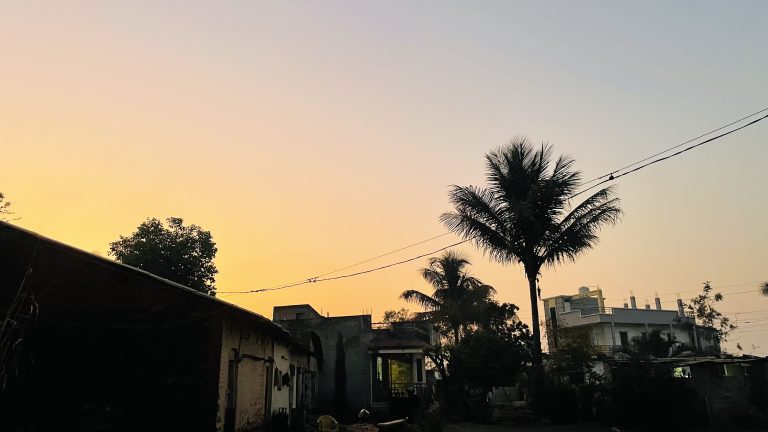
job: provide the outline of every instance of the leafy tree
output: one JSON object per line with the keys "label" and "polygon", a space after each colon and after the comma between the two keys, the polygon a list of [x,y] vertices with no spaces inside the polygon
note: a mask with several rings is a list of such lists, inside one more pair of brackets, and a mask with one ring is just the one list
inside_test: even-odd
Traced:
{"label": "leafy tree", "polygon": [[768,281],[761,283],[759,290],[760,289],[761,294],[765,296],[768,296]]}
{"label": "leafy tree", "polygon": [[492,387],[513,385],[518,383],[524,366],[530,361],[531,334],[527,326],[521,322],[516,314],[517,306],[507,303],[499,303],[491,299],[484,309],[484,317],[468,329],[457,344],[449,346],[448,364],[447,391],[453,395],[449,400],[457,404],[451,411],[460,416],[465,409],[477,416],[483,417],[485,412],[481,409],[487,402],[484,396]]}
{"label": "leafy tree", "polygon": [[383,313],[383,317],[382,322],[387,323],[409,321],[414,320],[418,318],[415,314],[411,313],[408,309],[404,308],[399,309],[401,310],[387,310]]}
{"label": "leafy tree", "polygon": [[447,251],[442,256],[430,258],[428,267],[421,269],[422,277],[433,286],[434,292],[431,296],[416,290],[406,290],[401,294],[401,298],[419,304],[427,310],[419,316],[430,318],[437,324],[442,325],[447,332],[452,334],[455,344],[459,342],[462,333],[469,325],[477,322],[483,310],[495,290],[469,274],[467,268],[471,263],[459,254],[452,251]]}
{"label": "leafy tree", "polygon": [[705,281],[703,285],[702,293],[691,299],[689,303],[685,305],[686,309],[694,315],[697,321],[707,327],[714,328],[718,341],[726,341],[729,334],[738,328],[730,319],[715,309],[714,304],[722,301],[725,297],[719,292],[713,293],[713,289],[710,281]]}
{"label": "leafy tree", "polygon": [[599,349],[596,345],[590,329],[576,328],[558,328],[556,332],[548,331],[548,337],[553,337],[557,339],[557,349],[549,353],[548,370],[551,376],[569,384],[582,384],[587,380],[595,377],[593,370],[593,359],[599,353]]}
{"label": "leafy tree", "polygon": [[3,193],[1,191],[0,194],[0,221],[8,221],[8,219],[4,216],[13,214],[10,210],[11,202],[7,201]]}
{"label": "leafy tree", "polygon": [[499,335],[504,341],[512,341],[523,344],[530,354],[530,347],[532,340],[531,333],[528,325],[521,321],[517,314],[518,308],[515,304],[509,303],[499,303],[491,298],[485,307],[482,315],[478,322],[480,331],[489,331]]}
{"label": "leafy tree", "polygon": [[218,271],[213,261],[217,252],[217,248],[210,233],[195,225],[184,225],[182,218],[166,218],[167,227],[159,220],[155,218],[148,219],[139,226],[136,232],[127,237],[120,236],[119,240],[111,243],[109,254],[120,262],[146,271],[210,295],[215,296],[215,276]]}
{"label": "leafy tree", "polygon": [[648,333],[642,333],[640,337],[635,337],[631,339],[633,353],[642,358],[648,358],[652,357],[659,358],[669,357],[670,349],[674,344],[674,342],[663,338],[660,330],[655,329]]}
{"label": "leafy tree", "polygon": [[492,387],[516,385],[521,370],[529,354],[524,336],[520,339],[507,339],[495,332],[488,330],[479,330],[467,333],[451,350],[450,361],[448,367],[449,374],[464,380],[473,385],[479,386],[488,392]]}
{"label": "leafy tree", "polygon": [[494,260],[503,263],[517,262],[523,265],[528,282],[532,314],[533,344],[533,363],[538,369],[541,364],[541,339],[538,310],[538,279],[542,266],[554,266],[565,261],[574,261],[578,255],[594,246],[598,240],[597,233],[602,226],[616,223],[621,215],[619,203],[611,188],[602,188],[572,208],[568,202],[581,184],[581,173],[573,169],[574,161],[563,155],[554,160],[551,146],[543,145],[537,149],[525,138],[516,138],[508,145],[486,154],[486,179],[488,186],[484,188],[472,186],[463,187],[454,185],[448,195],[456,211],[443,214],[440,218],[448,228],[467,239],[471,239]]}

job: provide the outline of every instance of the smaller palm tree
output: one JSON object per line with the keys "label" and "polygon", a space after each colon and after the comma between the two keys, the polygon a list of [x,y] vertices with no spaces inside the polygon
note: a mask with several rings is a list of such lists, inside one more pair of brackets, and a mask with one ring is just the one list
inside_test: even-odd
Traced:
{"label": "smaller palm tree", "polygon": [[462,333],[466,331],[467,327],[481,319],[482,312],[489,303],[495,291],[493,287],[484,284],[478,279],[470,275],[467,268],[471,263],[459,253],[452,251],[447,251],[442,256],[430,258],[428,266],[420,270],[421,275],[434,289],[434,293],[429,295],[416,290],[406,290],[401,295],[401,299],[421,305],[426,311],[418,314],[422,317],[431,319],[436,323],[443,325],[452,335],[455,343],[459,342]]}

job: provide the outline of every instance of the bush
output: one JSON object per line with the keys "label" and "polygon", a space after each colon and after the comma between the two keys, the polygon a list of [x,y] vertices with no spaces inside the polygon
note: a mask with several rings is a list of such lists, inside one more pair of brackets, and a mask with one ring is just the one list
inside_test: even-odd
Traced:
{"label": "bush", "polygon": [[559,424],[565,424],[577,422],[579,419],[579,389],[574,385],[555,382],[547,382],[540,396],[536,402],[539,414],[549,419],[554,423]]}
{"label": "bush", "polygon": [[442,432],[445,423],[438,402],[433,402],[424,410],[420,413],[417,423],[419,429],[423,432]]}

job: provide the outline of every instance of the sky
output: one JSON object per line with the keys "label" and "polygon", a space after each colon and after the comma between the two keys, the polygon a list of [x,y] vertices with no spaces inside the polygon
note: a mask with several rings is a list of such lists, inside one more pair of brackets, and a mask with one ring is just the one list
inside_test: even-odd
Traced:
{"label": "sky", "polygon": [[[520,135],[551,144],[556,152],[572,156],[586,180],[599,176],[768,106],[767,2],[600,2],[308,1],[304,2],[90,1],[48,2],[8,0],[0,3],[0,190],[12,201],[18,225],[103,256],[110,242],[130,233],[146,218],[177,216],[211,231],[217,244],[218,291],[240,291],[277,286],[335,270],[446,232],[437,217],[452,208],[446,196],[450,185],[484,185],[484,154]],[[726,298],[719,308],[743,326],[727,347],[740,343],[746,352],[768,355],[768,298],[756,294],[758,282],[767,280],[768,198],[765,176],[767,121],[616,181],[625,214],[620,224],[602,231],[600,243],[573,263],[542,271],[542,296],[575,293],[580,286],[600,286],[610,306],[619,306],[633,291],[642,305],[659,292],[665,307],[673,308],[677,294],[690,299],[708,279]],[[377,320],[385,309],[418,308],[397,298],[406,289],[430,290],[417,271],[427,263],[425,258],[367,275],[258,294],[218,296],[268,317],[274,305],[308,303],[330,315],[372,313]],[[531,317],[527,286],[521,267],[496,264],[470,245],[462,245],[475,275],[498,290],[497,299],[519,304],[522,319]],[[459,240],[451,234],[340,272],[354,272],[426,254]]]}

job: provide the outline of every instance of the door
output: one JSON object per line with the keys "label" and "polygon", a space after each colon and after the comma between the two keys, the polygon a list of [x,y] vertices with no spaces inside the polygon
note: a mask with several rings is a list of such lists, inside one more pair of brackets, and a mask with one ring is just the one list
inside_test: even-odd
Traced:
{"label": "door", "polygon": [[224,422],[224,432],[234,432],[235,428],[236,409],[237,401],[237,384],[238,362],[234,359],[230,359],[228,362],[228,376],[227,383],[226,404]]}
{"label": "door", "polygon": [[265,364],[265,386],[264,393],[265,397],[264,410],[264,427],[269,424],[269,421],[271,417],[272,388],[273,385],[272,366],[269,364]]}

